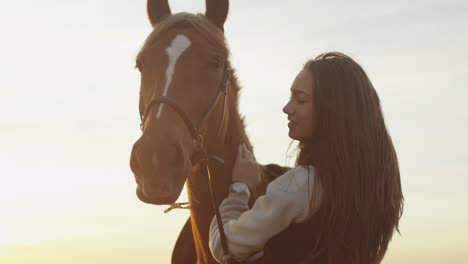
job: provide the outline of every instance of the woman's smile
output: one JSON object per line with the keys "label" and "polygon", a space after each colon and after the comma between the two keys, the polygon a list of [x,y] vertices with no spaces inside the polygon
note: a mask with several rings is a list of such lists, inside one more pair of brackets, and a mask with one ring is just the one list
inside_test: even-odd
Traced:
{"label": "woman's smile", "polygon": [[297,126],[297,122],[290,120],[289,119],[288,126],[290,128]]}

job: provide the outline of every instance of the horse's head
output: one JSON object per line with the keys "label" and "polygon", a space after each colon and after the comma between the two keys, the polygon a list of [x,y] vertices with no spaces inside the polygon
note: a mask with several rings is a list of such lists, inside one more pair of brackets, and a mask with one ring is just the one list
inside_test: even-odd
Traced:
{"label": "horse's head", "polygon": [[198,135],[210,135],[208,123],[219,123],[222,119],[224,95],[222,91],[229,72],[228,51],[223,32],[223,26],[228,10],[228,1],[207,0],[207,11],[205,15],[195,15],[184,13],[172,15],[167,1],[154,1],[148,0],[148,14],[154,29],[147,39],[137,57],[137,66],[141,73],[140,102],[140,111],[142,118],[142,135],[135,143],[132,150],[130,164],[138,185],[137,194],[140,200],[154,204],[169,204],[174,202],[180,194],[187,176],[191,174],[195,155],[198,151]]}

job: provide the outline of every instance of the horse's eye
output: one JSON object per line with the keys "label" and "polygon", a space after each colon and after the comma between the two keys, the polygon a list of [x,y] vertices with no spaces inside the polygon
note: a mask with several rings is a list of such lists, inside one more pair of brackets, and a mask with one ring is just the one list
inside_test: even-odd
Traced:
{"label": "horse's eye", "polygon": [[214,61],[210,63],[210,68],[215,70],[220,68],[222,64],[223,63],[216,61]]}
{"label": "horse's eye", "polygon": [[223,64],[223,60],[219,58],[215,58],[213,59],[212,59],[209,65],[211,69],[216,70],[221,68]]}

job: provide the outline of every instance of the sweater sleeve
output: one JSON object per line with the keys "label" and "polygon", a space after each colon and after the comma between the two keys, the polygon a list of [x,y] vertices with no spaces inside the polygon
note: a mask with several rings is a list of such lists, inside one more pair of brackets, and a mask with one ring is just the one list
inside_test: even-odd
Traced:
{"label": "sweater sleeve", "polygon": [[[310,195],[313,185],[313,172],[303,167],[297,167],[279,177],[268,185],[267,190],[265,195],[258,198],[253,207],[249,211],[248,206],[248,194],[230,193],[220,206],[220,210],[230,253],[237,260],[242,261],[257,253],[262,250],[269,239],[284,230],[292,223],[298,223],[306,221],[310,216]],[[210,248],[215,259],[221,261],[222,249],[217,222],[214,218],[210,227]]]}

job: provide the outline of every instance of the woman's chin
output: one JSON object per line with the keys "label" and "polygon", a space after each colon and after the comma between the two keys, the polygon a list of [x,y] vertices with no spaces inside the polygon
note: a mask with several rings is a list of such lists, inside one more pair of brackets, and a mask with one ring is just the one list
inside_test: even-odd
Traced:
{"label": "woman's chin", "polygon": [[294,140],[298,140],[297,136],[296,135],[293,131],[290,130],[288,135],[289,135],[290,138]]}

